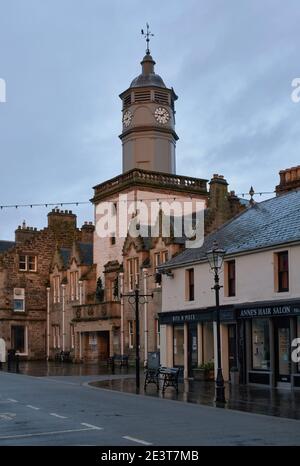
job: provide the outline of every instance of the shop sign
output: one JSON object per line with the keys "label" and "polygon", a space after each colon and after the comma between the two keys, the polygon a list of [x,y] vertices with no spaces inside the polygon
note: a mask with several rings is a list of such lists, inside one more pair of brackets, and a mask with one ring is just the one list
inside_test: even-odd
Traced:
{"label": "shop sign", "polygon": [[275,305],[263,307],[255,307],[243,308],[238,310],[238,314],[239,318],[246,318],[267,317],[284,316],[300,314],[300,307],[290,304],[285,305]]}

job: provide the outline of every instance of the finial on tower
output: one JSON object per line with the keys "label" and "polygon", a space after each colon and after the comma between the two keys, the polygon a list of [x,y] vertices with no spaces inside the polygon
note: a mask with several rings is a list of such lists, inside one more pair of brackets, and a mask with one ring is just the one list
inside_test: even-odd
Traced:
{"label": "finial on tower", "polygon": [[146,32],[144,32],[144,29],[141,29],[141,33],[144,38],[145,38],[146,42],[146,54],[149,55],[150,55],[150,51],[149,47],[150,37],[152,37],[155,35],[150,31],[149,26],[149,25],[150,24],[146,23]]}

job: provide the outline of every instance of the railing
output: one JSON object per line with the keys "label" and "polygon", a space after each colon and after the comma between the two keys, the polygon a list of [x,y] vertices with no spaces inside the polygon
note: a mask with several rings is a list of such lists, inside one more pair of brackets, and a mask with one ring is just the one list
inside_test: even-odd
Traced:
{"label": "railing", "polygon": [[85,320],[87,321],[103,319],[120,318],[120,301],[106,301],[108,302],[98,303],[93,304],[77,305],[73,306],[74,309],[73,314],[73,320],[80,321]]}
{"label": "railing", "polygon": [[140,169],[133,169],[123,174],[118,176],[100,184],[94,187],[95,194],[95,198],[102,196],[113,190],[118,189],[119,187],[128,183],[132,183],[162,187],[185,189],[207,193],[207,180],[203,179],[188,177],[179,175],[175,175],[157,172],[148,171]]}

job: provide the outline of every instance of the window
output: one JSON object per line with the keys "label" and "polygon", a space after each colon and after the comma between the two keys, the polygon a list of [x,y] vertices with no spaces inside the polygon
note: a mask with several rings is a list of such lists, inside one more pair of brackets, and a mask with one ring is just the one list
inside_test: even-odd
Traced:
{"label": "window", "polygon": [[111,237],[110,242],[111,240],[111,245],[115,245],[116,243],[116,238],[114,233]]}
{"label": "window", "polygon": [[160,349],[160,323],[158,319],[155,319],[155,327],[156,341],[156,345],[157,349]]}
{"label": "window", "polygon": [[189,269],[187,270],[186,271],[186,299],[189,301],[193,301],[194,299],[194,269]]}
{"label": "window", "polygon": [[36,272],[37,270],[37,257],[33,255],[20,255],[19,258],[19,270],[21,271],[25,271]]}
{"label": "window", "polygon": [[52,326],[53,340],[53,348],[58,349],[60,348],[60,329],[59,325],[54,325]]}
{"label": "window", "polygon": [[236,273],[235,260],[231,260],[226,262],[227,272],[227,295],[228,297],[232,297],[236,295]]}
{"label": "window", "polygon": [[134,326],[134,321],[130,321],[128,322],[129,326],[129,347],[131,350],[134,346],[135,341]]}
{"label": "window", "polygon": [[12,349],[21,354],[27,354],[28,351],[27,346],[27,336],[26,327],[21,325],[11,326],[11,341]]}
{"label": "window", "polygon": [[278,292],[288,292],[289,290],[289,269],[288,252],[285,251],[277,253],[277,280],[278,284],[277,289]]}
{"label": "window", "polygon": [[70,272],[70,297],[71,301],[80,299],[79,298],[79,276],[78,271],[72,271],[74,272]]}
{"label": "window", "polygon": [[59,303],[60,301],[60,276],[58,275],[53,277],[53,302],[55,303]]}
{"label": "window", "polygon": [[136,285],[138,285],[139,281],[139,262],[138,258],[131,258],[127,260],[128,270],[128,285],[129,291],[133,291]]}
{"label": "window", "polygon": [[164,263],[168,261],[168,251],[166,250],[167,251],[162,251],[161,256],[161,263]]}
{"label": "window", "polygon": [[161,262],[160,259],[160,252],[156,253],[154,255],[154,263],[155,269],[157,266],[158,268]]}
{"label": "window", "polygon": [[182,326],[174,326],[173,339],[173,352],[174,366],[184,366],[184,327]]}
{"label": "window", "polygon": [[74,325],[72,324],[70,324],[70,345],[71,349],[74,349],[75,347],[75,334]]}
{"label": "window", "polygon": [[270,350],[269,327],[269,319],[253,319],[252,322],[252,368],[255,370],[270,370]]}
{"label": "window", "polygon": [[25,312],[25,289],[23,288],[14,288],[14,292],[13,307],[14,312]]}
{"label": "window", "polygon": [[[300,338],[300,316],[298,316],[297,319],[297,338]],[[298,367],[298,372],[300,372],[300,360],[297,365]],[[299,356],[299,353],[298,354]]]}

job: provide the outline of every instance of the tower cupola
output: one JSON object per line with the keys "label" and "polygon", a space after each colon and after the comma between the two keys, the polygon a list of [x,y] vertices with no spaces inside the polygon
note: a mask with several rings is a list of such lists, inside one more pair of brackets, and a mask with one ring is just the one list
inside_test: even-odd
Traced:
{"label": "tower cupola", "polygon": [[122,142],[123,162],[123,173],[135,168],[174,174],[176,170],[175,165],[175,148],[178,137],[175,131],[175,107],[174,103],[177,98],[173,88],[168,88],[161,77],[155,73],[155,62],[150,53],[149,42],[151,34],[147,24],[147,33],[141,32],[146,37],[147,45],[146,53],[141,62],[142,69],[140,74],[133,79],[128,89],[119,95],[123,103],[122,114],[122,133],[120,137]]}

